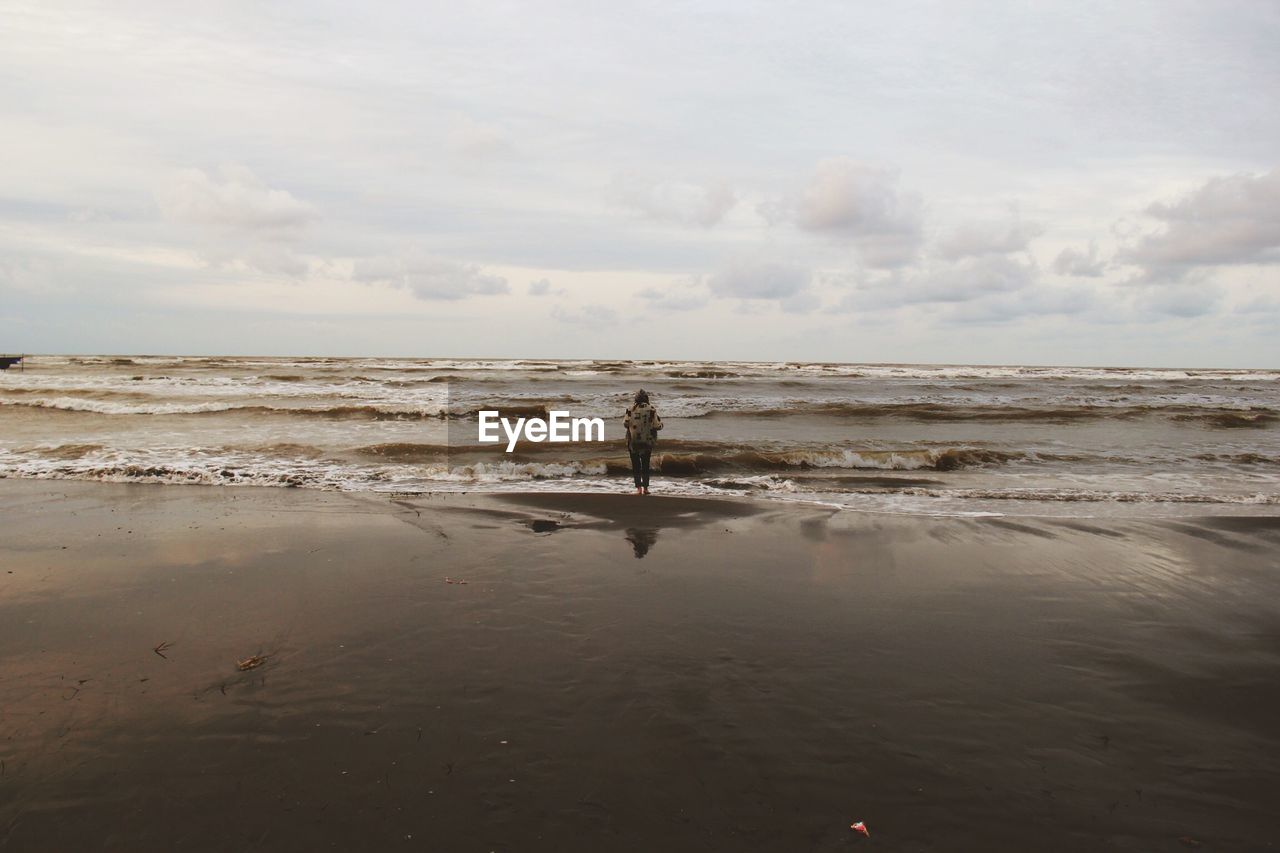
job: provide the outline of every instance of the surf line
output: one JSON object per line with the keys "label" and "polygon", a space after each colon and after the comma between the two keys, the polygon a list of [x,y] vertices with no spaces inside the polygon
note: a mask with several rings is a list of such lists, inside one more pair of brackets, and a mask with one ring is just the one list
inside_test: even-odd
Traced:
{"label": "surf line", "polygon": [[512,453],[521,437],[536,444],[545,441],[555,443],[588,441],[604,442],[604,422],[602,418],[571,417],[569,411],[548,411],[548,419],[519,417],[513,422],[495,410],[480,410],[478,414],[478,442],[483,443],[500,443],[502,439],[498,432],[500,427],[507,439],[506,452]]}

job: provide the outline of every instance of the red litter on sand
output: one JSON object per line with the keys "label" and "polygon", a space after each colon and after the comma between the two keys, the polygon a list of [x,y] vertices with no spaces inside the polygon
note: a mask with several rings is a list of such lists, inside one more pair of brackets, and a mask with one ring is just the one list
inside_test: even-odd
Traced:
{"label": "red litter on sand", "polygon": [[857,821],[851,824],[851,830],[858,832],[869,838],[870,834],[868,829],[863,821]]}

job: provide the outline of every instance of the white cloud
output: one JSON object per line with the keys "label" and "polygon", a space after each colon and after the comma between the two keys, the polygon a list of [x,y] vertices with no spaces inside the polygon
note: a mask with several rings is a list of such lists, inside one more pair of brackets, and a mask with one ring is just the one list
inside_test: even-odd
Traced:
{"label": "white cloud", "polygon": [[449,147],[456,154],[467,159],[478,160],[494,159],[511,154],[515,148],[508,133],[501,125],[477,121],[469,116],[456,116],[451,123],[448,136]]}
{"label": "white cloud", "polygon": [[813,292],[809,290],[804,290],[779,300],[779,306],[782,311],[789,314],[806,314],[817,310],[821,305],[821,299]]}
{"label": "white cloud", "polygon": [[[235,351],[365,346],[383,351],[529,353],[594,356],[609,351],[611,331],[558,325],[546,315],[555,303],[605,305],[627,323],[634,309],[666,309],[661,355],[852,358],[878,354],[862,341],[841,340],[817,319],[786,314],[851,292],[819,278],[820,271],[846,269],[884,304],[900,286],[915,306],[869,314],[867,331],[893,343],[895,359],[1119,359],[1186,362],[1189,336],[1136,335],[1108,353],[1096,345],[1109,331],[1208,308],[1195,357],[1205,362],[1272,363],[1278,308],[1263,297],[1276,292],[1274,185],[1280,138],[1278,28],[1269,4],[1120,4],[1108,8],[1108,27],[1066,6],[1013,16],[1003,5],[941,6],[925,17],[908,6],[819,3],[800,15],[738,7],[722,15],[682,15],[679,3],[584,15],[554,4],[517,20],[482,4],[456,4],[440,14],[409,14],[395,6],[330,6],[321,16],[301,2],[207,6],[196,28],[179,5],[140,0],[126,4],[26,4],[0,28],[0,78],[6,81],[0,140],[0,316],[49,326],[30,348],[183,348],[190,339]],[[946,335],[949,319],[1045,311],[1041,290],[1061,305],[1092,292],[1107,308],[1073,314],[1054,350],[1034,322],[1012,335]],[[729,270],[689,291],[675,282],[764,243],[816,280],[797,287]],[[1023,287],[985,267],[996,289],[985,294],[941,261],[1035,251],[1046,274]],[[340,335],[282,340],[261,331],[291,311],[314,315],[321,304],[336,316],[360,314]],[[1021,229],[953,227],[1014,197],[1047,232],[1024,249]],[[97,323],[91,336],[60,321],[98,311],[134,316],[143,299],[200,310],[158,314],[154,324]],[[415,260],[357,264],[384,285],[356,287],[350,260],[417,245],[476,266]],[[1128,275],[1192,288],[1165,295],[1106,283]],[[518,297],[469,303],[411,303],[410,289],[431,300],[505,290]],[[247,312],[202,340],[210,307]],[[617,171],[636,176],[628,202],[611,192]],[[428,345],[420,335],[424,310],[442,319]],[[1206,271],[1224,299],[1199,291],[1195,271]],[[525,295],[530,281],[556,275],[544,296]],[[14,254],[34,251],[47,263],[13,265]],[[753,214],[769,198],[778,214],[765,222]],[[1121,214],[1138,232],[1106,231]],[[528,321],[540,309],[554,336]],[[877,39],[848,39],[859,27]]]}
{"label": "white cloud", "polygon": [[318,214],[312,206],[299,200],[286,190],[269,188],[245,166],[222,166],[215,177],[199,169],[184,169],[177,172],[155,195],[164,216],[173,221],[242,229],[294,229],[317,218]]}
{"label": "white cloud", "polygon": [[614,326],[618,321],[618,314],[614,309],[604,305],[596,304],[588,304],[576,309],[558,305],[553,306],[551,316],[560,322],[572,325],[595,327]]}
{"label": "white cloud", "polygon": [[1204,316],[1217,310],[1223,300],[1223,292],[1220,287],[1204,281],[1183,281],[1175,283],[1143,288],[1136,302],[1143,314],[1161,314],[1185,318]]}
{"label": "white cloud", "polygon": [[849,240],[857,249],[866,265],[881,268],[894,268],[908,263],[916,256],[922,237],[922,203],[918,195],[900,190],[897,185],[898,177],[895,171],[873,167],[842,157],[820,161],[809,183],[794,203],[795,223],[804,230]]}
{"label": "white cloud", "polygon": [[675,283],[665,288],[649,287],[638,292],[637,296],[647,301],[650,307],[660,310],[675,311],[695,310],[704,307],[709,302],[710,296],[702,282],[696,279]]}
{"label": "white cloud", "polygon": [[919,250],[921,239],[919,234],[902,233],[896,234],[867,235],[856,238],[854,242],[862,262],[869,267],[879,269],[896,269],[912,263],[916,258]]}
{"label": "white cloud", "polygon": [[872,309],[931,303],[963,303],[994,295],[1018,291],[1033,285],[1039,272],[1033,261],[1018,260],[1005,255],[985,255],[965,258],[952,262],[932,262],[921,268],[894,271],[873,282],[865,283],[847,297],[841,307],[848,309]]}
{"label": "white cloud", "polygon": [[509,292],[508,281],[503,277],[484,273],[477,265],[460,263],[417,253],[411,253],[406,257],[386,256],[363,259],[355,264],[353,276],[356,280],[386,284],[407,290],[419,299],[449,301],[462,299],[472,296],[505,294]]}
{"label": "white cloud", "polygon": [[1000,293],[963,303],[955,304],[947,315],[949,322],[978,325],[987,325],[1013,322],[1024,318],[1049,315],[1075,316],[1101,307],[1101,301],[1094,290],[1075,286],[1066,287],[1041,285],[1037,287],[1027,287],[1004,293]]}
{"label": "white cloud", "polygon": [[258,272],[273,276],[282,276],[298,279],[305,277],[310,270],[310,264],[307,259],[281,245],[257,243],[244,247],[238,247],[235,252],[214,250],[207,251],[202,255],[209,265],[242,273]]}
{"label": "white cloud", "polygon": [[36,257],[26,254],[19,254],[13,246],[4,246],[4,252],[0,254],[0,292],[7,291],[14,295],[22,293],[39,294],[52,292],[65,293],[74,293],[74,288],[66,283],[68,277],[65,273],[68,264],[66,259],[53,260],[48,257]]}
{"label": "white cloud", "polygon": [[678,181],[645,182],[635,178],[619,178],[614,182],[613,192],[618,202],[652,219],[706,227],[716,225],[737,203],[737,197],[732,187],[724,181],[697,183]]}
{"label": "white cloud", "polygon": [[791,263],[767,260],[739,259],[708,278],[709,289],[715,296],[746,299],[769,300],[782,300],[795,297],[809,287],[812,277],[810,270]]}
{"label": "white cloud", "polygon": [[1156,202],[1147,207],[1146,214],[1163,222],[1163,227],[1142,237],[1119,252],[1119,258],[1144,269],[1143,281],[1177,281],[1198,267],[1280,263],[1280,168],[1262,175],[1242,174],[1212,178],[1197,189],[1172,202]]}
{"label": "white cloud", "polygon": [[938,243],[937,252],[941,257],[951,259],[992,254],[1003,254],[1027,250],[1030,241],[1044,233],[1044,228],[1040,223],[1026,222],[1016,215],[1008,222],[974,222],[962,224]]}
{"label": "white cloud", "polygon": [[549,279],[544,277],[540,279],[530,282],[527,289],[527,293],[532,296],[543,296],[550,295],[552,291],[551,283]]}
{"label": "white cloud", "polygon": [[1091,241],[1087,250],[1082,250],[1076,247],[1066,247],[1057,256],[1052,265],[1054,272],[1063,275],[1094,278],[1102,276],[1106,266],[1106,262],[1098,257],[1098,248],[1096,242]]}
{"label": "white cloud", "polygon": [[1236,305],[1233,313],[1242,315],[1255,314],[1269,314],[1280,318],[1280,298],[1256,296]]}

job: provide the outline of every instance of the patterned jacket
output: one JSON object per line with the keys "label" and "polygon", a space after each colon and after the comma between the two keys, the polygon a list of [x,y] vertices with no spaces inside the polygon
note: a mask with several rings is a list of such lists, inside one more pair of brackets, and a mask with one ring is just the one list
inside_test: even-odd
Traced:
{"label": "patterned jacket", "polygon": [[649,449],[656,443],[658,431],[663,428],[663,424],[656,410],[649,403],[639,403],[627,409],[624,419],[624,427],[626,432],[628,448],[637,449]]}

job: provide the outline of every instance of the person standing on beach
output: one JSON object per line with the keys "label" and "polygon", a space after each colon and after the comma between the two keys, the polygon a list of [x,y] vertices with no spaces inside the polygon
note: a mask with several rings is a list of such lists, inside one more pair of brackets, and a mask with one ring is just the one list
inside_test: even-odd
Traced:
{"label": "person standing on beach", "polygon": [[635,393],[633,406],[627,409],[624,419],[624,425],[637,495],[649,495],[650,465],[652,450],[663,424],[655,409],[651,406],[648,393],[642,389]]}

